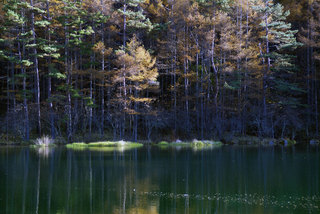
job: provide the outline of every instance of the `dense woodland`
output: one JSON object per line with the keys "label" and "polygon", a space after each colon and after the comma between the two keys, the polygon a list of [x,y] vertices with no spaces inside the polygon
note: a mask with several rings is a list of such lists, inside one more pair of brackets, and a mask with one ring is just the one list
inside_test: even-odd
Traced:
{"label": "dense woodland", "polygon": [[319,136],[319,121],[320,19],[320,0],[293,1],[289,0],[214,0],[5,0],[0,3],[0,131],[3,137],[12,136],[26,140],[46,134],[71,142],[80,137],[140,140],[181,139],[208,139],[221,138],[226,135],[252,135],[262,137],[314,138]]}

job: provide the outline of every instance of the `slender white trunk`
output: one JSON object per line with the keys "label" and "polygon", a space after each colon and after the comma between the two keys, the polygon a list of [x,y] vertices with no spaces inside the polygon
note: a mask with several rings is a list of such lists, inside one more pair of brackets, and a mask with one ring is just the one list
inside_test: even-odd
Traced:
{"label": "slender white trunk", "polygon": [[[52,80],[50,75],[49,74],[48,81],[48,96],[50,112],[50,122],[51,132],[51,136],[54,140],[55,136],[54,120],[53,105],[53,104],[51,100],[52,86]],[[48,21],[51,21],[51,17],[49,8],[50,4],[49,0],[46,1],[47,11],[47,17]],[[50,44],[51,40],[50,27],[48,27],[48,41]],[[51,57],[48,57],[47,62],[48,60],[48,66],[50,66],[51,62]]]}
{"label": "slender white trunk", "polygon": [[[37,113],[37,117],[38,133],[40,137],[41,135],[41,120],[40,101],[40,80],[38,64],[37,52],[37,48],[35,47],[33,48],[34,60],[34,67],[36,78],[36,85],[35,83],[36,91],[36,97]],[[31,27],[33,43],[34,47],[36,44],[36,38],[34,22],[34,12],[32,12],[31,15]],[[30,0],[30,6],[33,7],[33,0]]]}

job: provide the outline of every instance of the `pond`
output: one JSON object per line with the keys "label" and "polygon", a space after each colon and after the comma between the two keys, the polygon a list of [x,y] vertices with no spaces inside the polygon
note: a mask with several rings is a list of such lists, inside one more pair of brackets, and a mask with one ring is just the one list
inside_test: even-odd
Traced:
{"label": "pond", "polygon": [[187,148],[164,148],[145,146],[125,151],[112,151],[72,150],[61,147],[46,149],[33,149],[25,147],[0,147],[0,213],[16,213],[20,214],[29,213],[73,213],[77,214],[100,213],[152,213],[251,213],[255,214],[264,213],[300,214],[320,212],[320,156],[318,147],[246,147],[226,146],[204,150],[195,151]]}

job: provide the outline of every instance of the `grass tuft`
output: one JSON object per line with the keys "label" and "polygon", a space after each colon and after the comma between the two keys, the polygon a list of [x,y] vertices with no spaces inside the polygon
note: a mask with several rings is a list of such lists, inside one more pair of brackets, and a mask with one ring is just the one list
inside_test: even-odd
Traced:
{"label": "grass tuft", "polygon": [[32,147],[48,147],[55,146],[54,144],[54,140],[52,139],[48,136],[42,136],[41,138],[37,138],[34,142],[34,146],[33,144]]}

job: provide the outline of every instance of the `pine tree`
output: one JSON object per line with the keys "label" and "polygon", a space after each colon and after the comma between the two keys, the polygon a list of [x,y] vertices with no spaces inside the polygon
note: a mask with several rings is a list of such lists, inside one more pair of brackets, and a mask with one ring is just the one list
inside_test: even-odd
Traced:
{"label": "pine tree", "polygon": [[[293,75],[294,64],[292,62],[292,56],[288,52],[295,49],[300,45],[296,40],[295,35],[298,32],[295,30],[291,30],[291,24],[286,22],[286,19],[290,13],[289,10],[285,12],[281,4],[275,4],[270,0],[264,0],[260,6],[254,6],[254,9],[258,12],[257,16],[262,18],[260,25],[261,29],[260,32],[265,34],[261,38],[259,45],[262,61],[264,65],[263,74],[263,91],[262,104],[263,108],[262,119],[262,127],[265,134],[274,136],[274,132],[272,128],[273,121],[268,112],[268,103],[273,103],[272,106],[279,108],[291,108],[298,104],[296,99],[294,99],[294,92],[300,92],[301,90],[293,84],[289,82]],[[275,91],[280,91],[285,95],[276,98],[267,94]],[[291,96],[287,96],[289,91]],[[290,120],[286,117],[287,122]]]}
{"label": "pine tree", "polygon": [[[27,82],[28,76],[26,70],[33,67],[35,74],[35,84],[37,112],[37,127],[40,135],[41,133],[40,87],[40,80],[39,59],[46,57],[51,57],[55,58],[59,57],[57,46],[46,39],[45,35],[39,32],[51,23],[47,20],[42,20],[41,18],[45,12],[45,8],[32,6],[33,1],[28,2],[24,1],[22,2],[10,1],[5,9],[8,29],[14,30],[18,34],[17,39],[12,41],[13,46],[18,47],[13,49],[16,53],[12,53],[11,56],[12,63],[17,64],[21,72],[18,74],[19,78],[23,78],[23,86],[22,91],[24,99],[23,103],[24,107],[25,121],[25,139],[29,139],[29,121],[28,100],[27,98],[30,94],[27,88]],[[26,21],[31,17],[31,23]]]}
{"label": "pine tree", "polygon": [[145,3],[145,0],[116,0],[115,7],[117,7],[117,3],[121,5],[119,9],[115,10],[121,18],[122,16],[122,27],[121,27],[123,38],[123,47],[125,47],[127,39],[127,31],[138,29],[144,29],[148,31],[152,30],[153,26],[149,19],[145,16],[143,8],[143,4]]}

